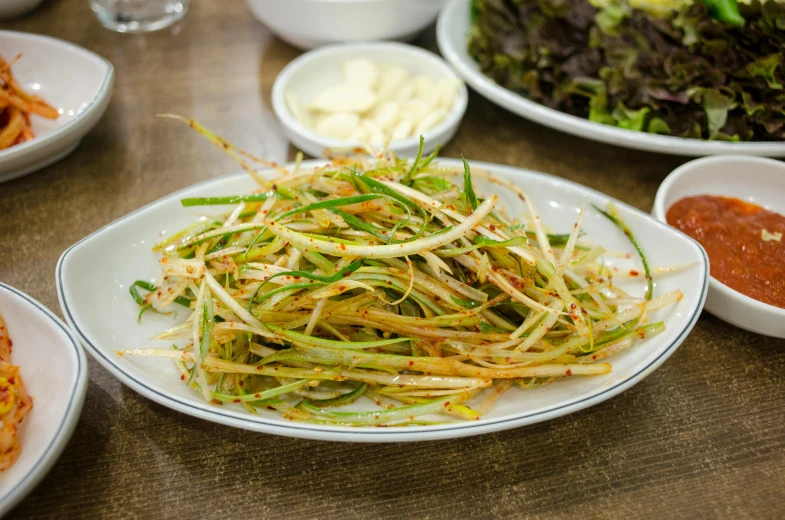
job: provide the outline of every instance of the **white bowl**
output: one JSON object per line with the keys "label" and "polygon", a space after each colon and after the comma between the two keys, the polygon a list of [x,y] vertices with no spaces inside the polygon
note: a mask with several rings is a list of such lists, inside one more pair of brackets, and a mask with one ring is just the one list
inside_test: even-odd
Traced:
{"label": "white bowl", "polygon": [[60,116],[55,120],[48,120],[35,115],[31,116],[32,128],[36,138],[0,151],[0,182],[7,181],[35,171],[63,158],[76,148],[83,136],[93,128],[105,111],[110,99],[114,80],[114,67],[105,59],[76,45],[55,38],[19,32],[0,31],[0,50],[5,58],[10,60],[18,54],[23,55],[12,67],[14,75],[24,89],[41,97],[59,110]]}
{"label": "white bowl", "polygon": [[36,8],[43,0],[3,0],[0,4],[0,20],[10,20],[21,16]]}
{"label": "white bowl", "polygon": [[[686,163],[672,172],[661,185],[656,196],[652,213],[659,221],[666,222],[666,211],[673,204],[684,197],[700,195],[714,195],[732,197],[752,202],[772,211],[785,215],[785,163],[776,160],[745,156],[720,156],[699,159]],[[785,309],[764,303],[747,296],[710,277],[709,292],[705,306],[706,310],[725,321],[746,330],[765,335],[781,338],[785,338]]]}
{"label": "white bowl", "polygon": [[[266,433],[322,440],[368,442],[405,442],[459,437],[498,431],[546,420],[589,407],[622,392],[649,375],[669,357],[689,333],[701,313],[708,284],[708,260],[702,248],[694,240],[638,210],[615,200],[618,210],[640,241],[652,268],[689,263],[688,269],[662,277],[655,277],[655,296],[680,289],[684,296],[676,304],[657,311],[651,322],[663,320],[666,330],[611,358],[612,372],[601,376],[568,378],[533,390],[512,389],[499,399],[491,412],[479,420],[398,428],[359,427],[295,422],[282,418],[279,412],[261,410],[254,416],[239,405],[216,406],[206,403],[202,397],[182,382],[173,362],[157,358],[117,355],[116,350],[133,348],[169,348],[172,343],[149,339],[187,318],[181,309],[170,316],[148,313],[137,323],[138,307],[128,293],[128,284],[140,279],[155,280],[161,272],[157,254],[151,250],[153,243],[194,223],[195,212],[183,209],[180,198],[248,193],[259,186],[249,175],[242,173],[214,179],[179,191],[134,212],[93,233],[64,252],[56,266],[57,289],[64,316],[92,356],[121,382],[148,398],[173,409],[205,420]],[[485,169],[525,188],[537,207],[546,226],[555,233],[571,230],[582,206],[588,202],[604,208],[612,198],[564,179],[512,167],[471,161],[472,169]],[[582,225],[588,239],[613,251],[635,253],[628,240],[609,220],[588,205]],[[512,216],[526,211],[516,194],[479,178],[475,178],[477,193],[497,193]],[[640,261],[608,255],[604,265],[624,271],[639,266]],[[642,294],[646,283],[639,278],[619,281],[629,294]],[[457,159],[439,159],[439,164],[462,173],[463,164]],[[374,409],[373,401],[362,399],[353,404],[354,409]],[[301,170],[326,164],[324,160],[302,162]],[[223,210],[209,207],[204,213],[215,214]]]}
{"label": "white bowl", "polygon": [[392,40],[409,41],[432,24],[445,0],[248,0],[249,8],[255,16],[280,38],[294,46],[303,49],[310,49],[324,44],[353,41]]}
{"label": "white bowl", "polygon": [[556,110],[531,100],[498,84],[482,73],[477,63],[470,55],[468,49],[468,36],[471,29],[471,0],[451,0],[441,12],[437,24],[437,39],[440,52],[472,89],[492,102],[520,116],[553,129],[590,140],[627,148],[674,155],[693,156],[739,154],[775,157],[785,157],[785,142],[762,141],[746,142],[713,141],[654,134],[626,129],[595,122]]}
{"label": "white bowl", "polygon": [[[321,157],[325,148],[347,148],[364,145],[363,143],[339,140],[322,135],[304,125],[292,115],[285,100],[286,94],[293,93],[306,103],[313,96],[329,87],[340,83],[342,79],[342,65],[346,60],[359,57],[368,57],[374,62],[402,66],[412,76],[426,74],[436,81],[448,78],[458,79],[449,66],[438,56],[426,50],[406,44],[391,42],[374,42],[358,44],[336,44],[307,52],[287,65],[278,76],[273,86],[272,95],[273,110],[281,122],[286,136],[296,147],[315,157]],[[455,99],[453,106],[443,120],[433,128],[424,132],[424,153],[430,153],[438,143],[445,145],[454,135],[466,110],[468,102],[468,93],[466,86],[462,84]],[[412,156],[417,153],[419,145],[419,135],[391,142],[388,149],[395,152],[400,156]],[[375,148],[381,148],[384,143],[374,143]]]}
{"label": "white bowl", "polygon": [[27,295],[0,282],[0,311],[6,322],[13,345],[12,363],[19,366],[26,389],[33,399],[33,408],[25,418],[19,430],[21,446],[20,456],[11,467],[0,475],[0,516],[6,515],[36,485],[51,468],[68,442],[79,419],[87,385],[87,364],[83,350],[76,338],[63,322],[42,305]]}

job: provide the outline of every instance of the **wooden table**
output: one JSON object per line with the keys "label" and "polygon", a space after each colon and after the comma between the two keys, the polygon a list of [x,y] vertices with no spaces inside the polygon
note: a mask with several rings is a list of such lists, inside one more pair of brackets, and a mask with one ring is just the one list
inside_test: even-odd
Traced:
{"label": "wooden table", "polygon": [[[11,515],[18,518],[97,516],[108,518],[372,518],[438,518],[543,516],[620,518],[650,516],[691,517],[778,517],[785,504],[785,342],[743,332],[705,313],[687,340],[658,371],[627,392],[593,408],[551,421],[506,432],[456,440],[409,444],[364,445],[306,441],[246,432],[206,422],[172,411],[137,395],[91,360],[88,391],[82,416],[71,442],[52,471]],[[270,108],[270,88],[279,70],[299,52],[273,37],[239,1],[195,2],[185,21],[176,27],[146,35],[120,35],[102,29],[90,13],[87,0],[48,1],[33,14],[2,28],[46,34],[72,41],[106,57],[116,68],[117,80],[112,102],[104,118],[70,157],[35,174],[0,185],[0,279],[28,293],[59,314],[54,282],[54,266],[63,249],[112,220],[182,187],[236,170],[235,165],[196,135],[174,122],[155,118],[156,113],[171,112],[194,117],[241,146],[275,161],[294,157]],[[574,180],[649,211],[659,182],[684,159],[630,151],[570,137],[523,120],[472,94],[466,119],[444,154],[531,168]],[[435,49],[432,33],[418,43]]]}

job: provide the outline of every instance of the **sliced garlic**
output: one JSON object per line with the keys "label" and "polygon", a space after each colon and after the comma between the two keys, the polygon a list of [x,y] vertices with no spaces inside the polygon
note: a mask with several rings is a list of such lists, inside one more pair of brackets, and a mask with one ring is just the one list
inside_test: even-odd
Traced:
{"label": "sliced garlic", "polygon": [[308,105],[309,109],[328,113],[351,112],[364,112],[371,108],[377,101],[377,97],[375,93],[368,88],[349,85],[341,84],[330,88],[318,94],[312,99]]}
{"label": "sliced garlic", "polygon": [[413,123],[417,124],[431,111],[432,107],[431,103],[427,100],[420,98],[414,98],[402,104],[401,117],[411,120]]}
{"label": "sliced garlic", "polygon": [[395,93],[395,98],[398,102],[402,103],[410,100],[414,97],[415,89],[413,83],[410,81],[401,85],[396,94]]}
{"label": "sliced garlic", "polygon": [[380,127],[373,120],[366,119],[361,122],[363,127],[367,133],[367,142],[377,145],[382,145],[386,140],[384,136],[384,133]]}
{"label": "sliced garlic", "polygon": [[350,141],[365,142],[369,141],[368,140],[368,133],[365,127],[359,124],[349,135],[346,139]]}
{"label": "sliced garlic", "polygon": [[393,141],[403,139],[411,136],[412,131],[414,127],[413,122],[407,119],[402,119],[397,123],[393,129],[391,134],[391,138]]}
{"label": "sliced garlic", "polygon": [[292,93],[290,93],[285,96],[287,106],[293,117],[306,126],[311,127],[313,123],[311,120],[310,114],[305,110],[303,108],[297,95]]}
{"label": "sliced garlic", "polygon": [[437,92],[439,97],[438,106],[449,111],[454,104],[461,82],[455,78],[449,78],[441,80],[437,83],[434,90]]}
{"label": "sliced garlic", "polygon": [[356,58],[345,61],[343,65],[344,84],[370,89],[374,89],[377,83],[378,77],[378,68],[370,59],[364,58]]}
{"label": "sliced garlic", "polygon": [[367,58],[353,58],[342,63],[343,83],[329,88],[317,94],[305,105],[293,92],[285,96],[285,102],[294,117],[317,132],[331,138],[372,144],[376,146],[422,134],[442,122],[454,104],[461,82],[454,78],[445,79],[437,81],[424,74],[412,78],[404,68],[398,65],[378,64]]}
{"label": "sliced garlic", "polygon": [[422,118],[416,129],[415,134],[419,135],[426,131],[431,129],[444,119],[447,113],[443,108],[437,108]]}
{"label": "sliced garlic", "polygon": [[349,136],[360,123],[360,119],[359,114],[347,112],[339,112],[327,116],[320,120],[315,130],[320,133],[326,136],[338,139],[347,139]]}
{"label": "sliced garlic", "polygon": [[369,117],[384,131],[391,129],[398,119],[400,112],[400,108],[397,102],[391,101],[384,101],[371,110]]}
{"label": "sliced garlic", "polygon": [[377,93],[380,100],[388,100],[396,98],[400,88],[409,80],[409,75],[403,67],[393,66],[383,71],[380,75],[377,88]]}
{"label": "sliced garlic", "polygon": [[417,97],[423,97],[428,95],[434,88],[434,83],[433,79],[428,76],[421,75],[411,80]]}

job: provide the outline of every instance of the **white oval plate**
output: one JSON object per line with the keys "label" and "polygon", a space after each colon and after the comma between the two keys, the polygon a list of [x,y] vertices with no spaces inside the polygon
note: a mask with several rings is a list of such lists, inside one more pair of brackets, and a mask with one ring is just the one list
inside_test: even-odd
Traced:
{"label": "white oval plate", "polygon": [[440,51],[445,59],[454,66],[458,74],[476,91],[494,103],[522,117],[560,131],[595,141],[633,149],[687,156],[698,156],[724,154],[738,154],[777,157],[785,156],[785,143],[767,142],[735,142],[711,141],[659,135],[623,129],[598,123],[549,108],[526,98],[499,85],[482,73],[478,65],[468,53],[467,46],[470,24],[470,0],[451,0],[440,13],[437,24],[437,40]]}
{"label": "white oval plate", "polygon": [[[57,288],[64,315],[90,353],[109,371],[137,392],[165,406],[207,420],[256,431],[305,438],[346,441],[410,441],[467,436],[521,426],[577,411],[612,397],[644,378],[662,363],[687,336],[703,307],[708,281],[708,262],[702,248],[692,239],[636,209],[617,202],[623,217],[642,240],[653,267],[689,263],[693,267],[657,281],[655,295],[680,288],[685,296],[678,303],[654,317],[665,321],[668,330],[612,358],[612,374],[587,378],[570,378],[541,388],[524,391],[516,387],[502,396],[491,413],[478,421],[402,428],[358,428],[300,423],[282,419],[278,413],[262,411],[254,417],[237,405],[221,406],[209,405],[183,383],[173,363],[158,358],[120,357],[116,350],[144,347],[169,347],[171,343],[147,340],[187,316],[181,310],[178,316],[147,315],[137,324],[138,308],[128,294],[128,284],[138,279],[157,280],[160,268],[151,245],[193,223],[201,209],[182,209],[180,198],[246,193],[258,186],[244,173],[215,179],[182,190],[123,217],[79,242],[64,252],[57,265]],[[570,181],[516,168],[475,162],[473,167],[487,169],[524,187],[537,205],[545,224],[555,232],[570,231],[585,200],[603,207],[612,199]],[[588,238],[615,251],[634,252],[623,234],[603,216],[589,207],[583,223]],[[478,193],[498,193],[511,215],[522,211],[523,203],[513,194],[476,179]],[[632,261],[607,258],[605,262],[629,270]],[[642,280],[624,288],[641,295],[644,289]],[[461,161],[444,159],[439,164],[462,168]],[[302,163],[302,169],[324,164],[321,160]],[[218,213],[223,209],[207,208],[208,213]]]}
{"label": "white oval plate", "polygon": [[0,31],[0,52],[7,61],[19,54],[23,55],[12,67],[13,74],[22,87],[32,94],[40,96],[61,112],[57,120],[49,120],[35,115],[31,117],[32,128],[36,138],[0,151],[0,183],[20,177],[49,165],[65,157],[75,149],[84,135],[93,128],[105,111],[110,99],[114,81],[114,68],[107,60],[79,46],[50,37],[11,31]]}
{"label": "white oval plate", "polygon": [[77,339],[64,323],[36,300],[6,284],[0,283],[0,313],[4,317],[12,342],[12,363],[19,366],[26,389],[33,398],[33,408],[25,418],[19,430],[21,446],[20,456],[8,470],[0,474],[0,517],[9,512],[49,471],[70,439],[81,411],[87,385],[87,361]]}

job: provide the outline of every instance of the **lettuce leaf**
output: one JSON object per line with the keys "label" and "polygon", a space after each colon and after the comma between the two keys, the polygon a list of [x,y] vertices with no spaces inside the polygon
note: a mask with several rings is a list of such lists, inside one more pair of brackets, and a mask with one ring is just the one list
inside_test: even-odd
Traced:
{"label": "lettuce leaf", "polygon": [[548,107],[597,122],[632,130],[702,139],[774,141],[785,141],[785,4],[774,0],[738,5],[745,22],[743,27],[717,21],[703,2],[692,3],[669,15],[657,16],[629,7],[625,0],[611,0],[603,9],[596,9],[586,0],[473,0],[474,22],[467,46],[483,72],[499,84]]}

